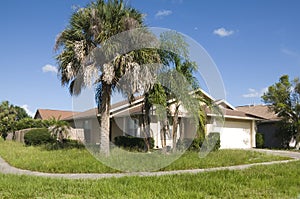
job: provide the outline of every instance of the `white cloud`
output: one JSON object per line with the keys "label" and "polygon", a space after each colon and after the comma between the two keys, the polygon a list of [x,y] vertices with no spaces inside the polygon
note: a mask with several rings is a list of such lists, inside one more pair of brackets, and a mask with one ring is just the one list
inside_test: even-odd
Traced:
{"label": "white cloud", "polygon": [[245,98],[260,98],[268,89],[268,87],[265,87],[258,91],[256,89],[250,88],[249,87],[248,92],[249,93],[245,94],[241,95]]}
{"label": "white cloud", "polygon": [[159,18],[171,15],[172,13],[172,11],[170,10],[159,10],[155,15],[155,17]]}
{"label": "white cloud", "polygon": [[46,72],[50,72],[57,73],[58,71],[57,67],[53,66],[49,64],[45,65],[43,68],[42,66],[42,71],[46,73]]}
{"label": "white cloud", "polygon": [[29,110],[29,106],[26,104],[24,105],[22,105],[21,108],[23,108],[26,112],[26,113],[32,117],[34,117],[34,112],[33,112]]}
{"label": "white cloud", "polygon": [[233,30],[226,30],[226,29],[222,27],[222,28],[215,29],[213,32],[213,34],[217,35],[221,37],[226,37],[231,35],[235,33],[234,32]]}

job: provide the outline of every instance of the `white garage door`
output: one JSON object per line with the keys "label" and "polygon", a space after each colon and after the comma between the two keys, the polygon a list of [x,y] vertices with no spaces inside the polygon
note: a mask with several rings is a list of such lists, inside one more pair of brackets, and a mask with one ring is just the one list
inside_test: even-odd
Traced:
{"label": "white garage door", "polygon": [[225,121],[225,124],[220,134],[221,146],[221,148],[225,149],[226,148],[251,148],[251,123],[246,121],[244,122],[239,122]]}

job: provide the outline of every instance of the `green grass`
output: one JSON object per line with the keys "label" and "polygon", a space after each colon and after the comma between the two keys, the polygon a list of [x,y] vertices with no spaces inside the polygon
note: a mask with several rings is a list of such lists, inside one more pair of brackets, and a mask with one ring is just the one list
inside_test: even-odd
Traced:
{"label": "green grass", "polygon": [[208,168],[228,166],[247,164],[257,163],[262,162],[267,162],[281,160],[286,160],[290,158],[270,155],[253,151],[243,150],[221,150],[216,152],[212,152],[204,158],[199,158],[198,153],[190,152],[185,153],[181,158],[177,160],[172,164],[162,170],[175,170],[179,168],[186,169]]}
{"label": "green grass", "polygon": [[273,198],[283,199],[288,198],[299,198],[300,194],[300,161],[285,164],[262,166],[256,166],[246,170],[234,171],[222,171],[194,174],[174,175],[170,176],[152,177],[132,177],[116,178],[93,180],[79,180],[53,179],[38,177],[10,175],[6,175],[0,174],[0,198],[97,198]]}
{"label": "green grass", "polygon": [[[4,159],[11,165],[19,168],[36,171],[55,173],[113,173],[123,171],[149,171],[149,168],[160,168],[165,171],[170,170],[177,170],[215,167],[236,165],[261,162],[289,159],[288,158],[269,155],[252,151],[238,150],[221,150],[216,152],[212,152],[204,158],[199,158],[199,154],[195,152],[187,152],[182,156],[171,164],[167,164],[174,158],[172,155],[159,155],[155,153],[149,154],[145,153],[141,153],[128,156],[125,156],[120,152],[115,151],[109,158],[107,162],[120,166],[116,169],[113,169],[103,164],[92,156],[87,150],[83,149],[60,150],[52,151],[47,151],[40,147],[26,147],[19,143],[8,141],[0,141],[0,156]],[[147,165],[141,163],[142,158],[147,158]],[[162,169],[161,165],[167,166]],[[148,169],[144,169],[146,165]]]}
{"label": "green grass", "polygon": [[106,173],[112,173],[116,171],[102,164],[93,157],[87,150],[83,149],[56,150],[50,151],[46,150],[41,147],[28,146],[28,148],[22,144],[17,142],[7,141],[0,141],[0,156],[9,163],[9,164],[18,168],[30,170],[35,171],[47,172],[52,173],[91,173],[95,172]]}

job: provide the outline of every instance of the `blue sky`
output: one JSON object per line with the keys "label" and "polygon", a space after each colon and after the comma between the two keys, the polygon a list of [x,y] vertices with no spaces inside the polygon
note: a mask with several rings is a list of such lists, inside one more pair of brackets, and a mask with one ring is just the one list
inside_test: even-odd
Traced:
{"label": "blue sky", "polygon": [[[261,104],[260,94],[269,86],[277,81],[281,75],[286,74],[293,78],[300,76],[300,11],[300,1],[294,0],[285,1],[271,0],[222,1],[206,0],[128,0],[129,4],[146,14],[146,25],[154,27],[169,28],[185,34],[194,39],[205,48],[216,64],[223,79],[226,91],[227,101],[235,106],[249,104]],[[1,70],[0,85],[0,101],[8,100],[12,103],[23,107],[34,113],[37,108],[72,110],[72,99],[69,94],[67,88],[61,86],[55,70],[56,63],[53,49],[56,35],[65,28],[75,6],[85,6],[90,0],[29,0],[25,1],[11,0],[1,2],[0,22],[1,26],[0,39],[0,66]]]}

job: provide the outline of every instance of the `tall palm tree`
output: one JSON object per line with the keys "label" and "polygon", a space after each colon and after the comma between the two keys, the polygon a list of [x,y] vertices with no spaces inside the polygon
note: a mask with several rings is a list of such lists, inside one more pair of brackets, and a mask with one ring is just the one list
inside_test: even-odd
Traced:
{"label": "tall palm tree", "polygon": [[[174,68],[168,71],[167,75],[168,79],[164,83],[168,85],[165,89],[168,101],[167,106],[168,106],[169,114],[172,119],[172,133],[173,147],[173,151],[176,151],[177,134],[179,121],[179,113],[180,107],[184,107],[197,122],[196,124],[202,127],[203,119],[205,119],[203,116],[203,110],[201,104],[202,100],[201,96],[195,96],[195,93],[192,93],[193,90],[196,90],[198,85],[195,78],[194,79],[193,73],[196,67],[194,63],[187,60],[182,61],[182,59],[176,54],[172,55],[174,63]],[[181,134],[181,139],[183,136]]]}
{"label": "tall palm tree", "polygon": [[[144,44],[153,41],[153,37],[147,30],[143,30],[136,34],[133,32],[115,37],[118,34],[138,28],[143,28],[143,15],[138,11],[123,4],[123,0],[98,0],[90,4],[85,8],[80,9],[72,15],[68,27],[57,37],[55,49],[60,52],[57,57],[59,68],[59,73],[62,85],[68,86],[71,95],[79,95],[82,89],[87,86],[96,85],[96,97],[98,105],[98,111],[101,115],[100,124],[101,129],[100,136],[100,152],[109,155],[109,124],[110,104],[112,91],[116,89],[121,92],[130,99],[132,99],[133,93],[142,90],[146,90],[150,88],[154,81],[155,67],[141,66],[145,64],[158,63],[160,58],[153,49],[146,49],[136,50],[138,45]],[[120,79],[127,81],[127,83],[119,84]]]}
{"label": "tall palm tree", "polygon": [[[205,120],[205,115],[203,107],[203,104],[207,104],[207,103],[202,96],[193,91],[199,89],[199,84],[194,74],[197,68],[197,64],[189,60],[188,45],[184,39],[181,35],[173,31],[169,31],[162,34],[160,38],[161,40],[162,49],[160,53],[161,58],[164,65],[169,66],[162,80],[165,88],[165,92],[167,96],[168,101],[168,105],[172,119],[172,130],[173,150],[176,150],[177,133],[179,121],[179,110],[182,105],[191,115],[195,119],[199,129],[204,130]],[[180,134],[180,138],[184,137]]]}

